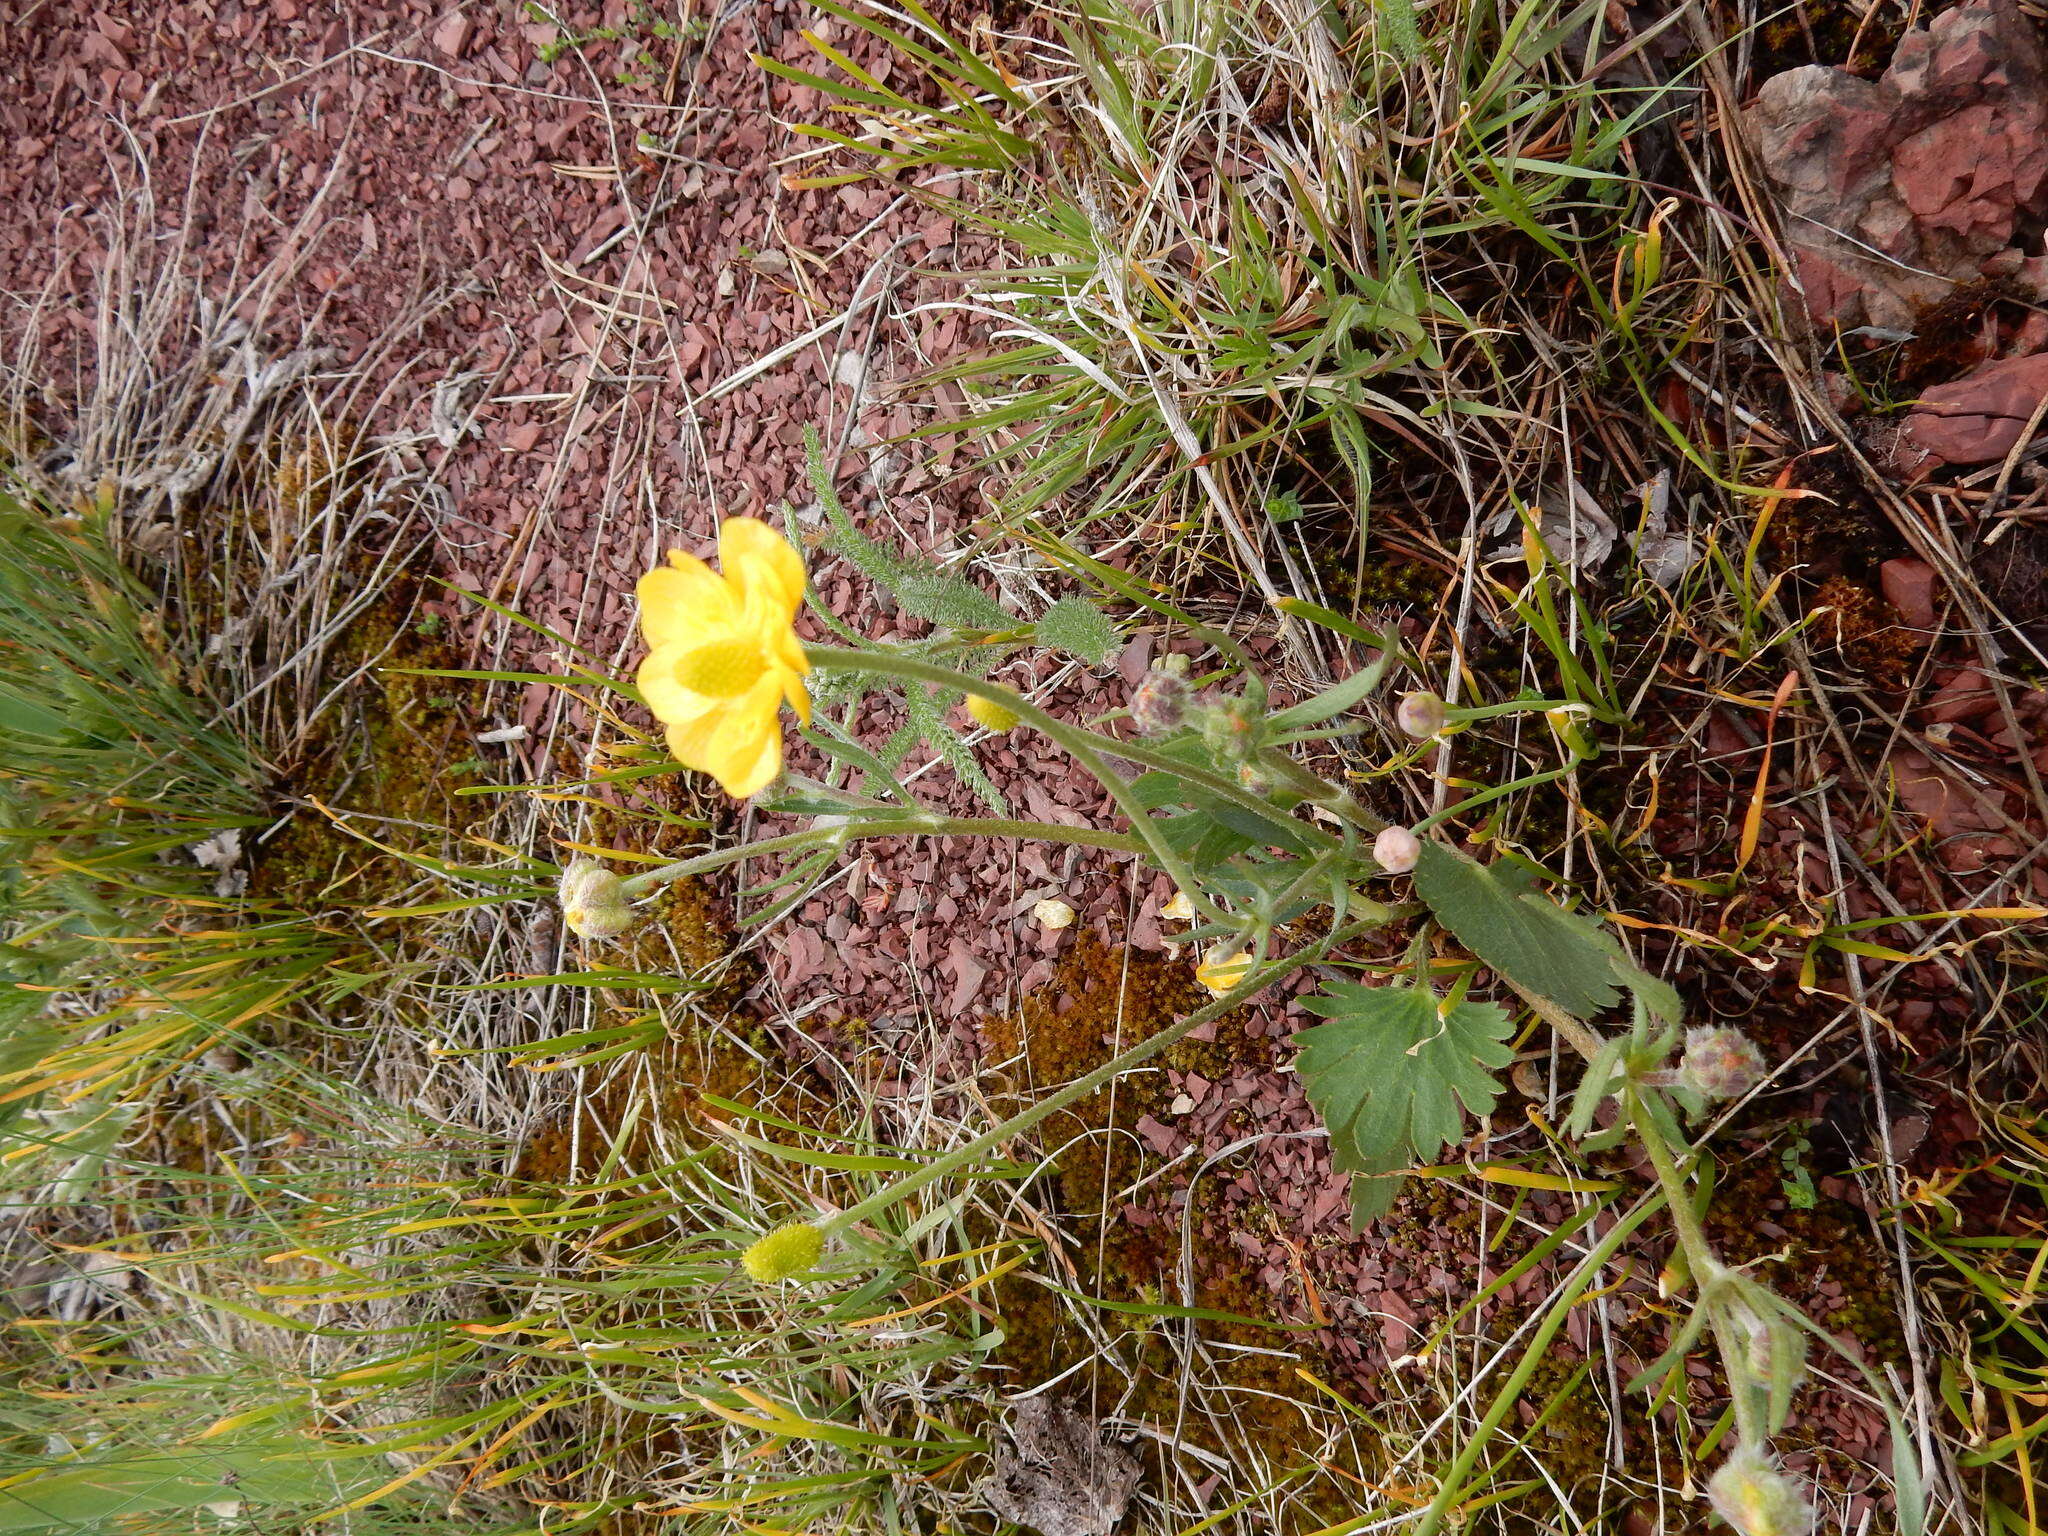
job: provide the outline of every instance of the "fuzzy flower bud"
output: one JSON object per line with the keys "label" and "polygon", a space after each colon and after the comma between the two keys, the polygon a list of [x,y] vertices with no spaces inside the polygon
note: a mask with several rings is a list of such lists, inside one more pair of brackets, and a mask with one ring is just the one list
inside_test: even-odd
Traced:
{"label": "fuzzy flower bud", "polygon": [[1446,721],[1446,707],[1444,701],[1431,691],[1405,693],[1396,707],[1395,716],[1397,726],[1404,734],[1419,740],[1427,740],[1439,734],[1444,728]]}
{"label": "fuzzy flower bud", "polygon": [[1257,765],[1247,763],[1240,766],[1238,770],[1238,778],[1241,786],[1253,794],[1264,794],[1272,788],[1273,782],[1270,774]]}
{"label": "fuzzy flower bud", "polygon": [[1384,872],[1390,875],[1403,874],[1413,870],[1421,854],[1421,842],[1409,828],[1398,826],[1388,826],[1377,835],[1373,848],[1373,856]]}
{"label": "fuzzy flower bud", "polygon": [[1156,667],[1149,670],[1134,689],[1127,707],[1133,723],[1142,734],[1155,736],[1166,734],[1178,728],[1185,719],[1188,697],[1188,685],[1178,673]]}
{"label": "fuzzy flower bud", "polygon": [[815,1268],[823,1252],[823,1233],[816,1225],[799,1222],[784,1225],[761,1237],[746,1250],[741,1261],[746,1273],[756,1282],[767,1285],[799,1277]]}
{"label": "fuzzy flower bud", "polygon": [[1240,764],[1248,762],[1257,746],[1260,722],[1251,705],[1240,695],[1221,699],[1201,712],[1200,721],[1204,743],[1220,762]]}
{"label": "fuzzy flower bud", "polygon": [[1244,979],[1252,966],[1252,958],[1248,951],[1226,939],[1213,946],[1196,969],[1196,980],[1214,996],[1221,997],[1235,989]]}
{"label": "fuzzy flower bud", "polygon": [[1766,1064],[1757,1046],[1738,1029],[1704,1026],[1688,1029],[1685,1049],[1678,1068],[1678,1085],[1711,1100],[1737,1097],[1753,1088],[1765,1076]]}
{"label": "fuzzy flower bud", "polygon": [[1019,717],[1011,710],[1000,703],[971,693],[966,700],[966,712],[979,724],[993,733],[1001,734],[1009,731],[1017,725]]}
{"label": "fuzzy flower bud", "polygon": [[1813,1515],[1799,1483],[1779,1470],[1768,1452],[1754,1446],[1740,1446],[1709,1479],[1708,1493],[1713,1509],[1741,1536],[1808,1536],[1812,1529]]}
{"label": "fuzzy flower bud", "polygon": [[563,919],[572,932],[584,939],[599,940],[615,938],[633,924],[634,912],[625,893],[621,878],[591,859],[576,859],[563,871],[558,890]]}

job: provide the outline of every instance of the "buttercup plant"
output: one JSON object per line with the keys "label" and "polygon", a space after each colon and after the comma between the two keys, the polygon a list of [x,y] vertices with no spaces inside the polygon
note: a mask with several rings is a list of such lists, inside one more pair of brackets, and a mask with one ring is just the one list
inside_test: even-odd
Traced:
{"label": "buttercup plant", "polygon": [[[821,613],[848,645],[802,644],[794,628],[805,585],[798,553],[763,522],[734,518],[721,531],[722,574],[679,552],[640,583],[647,656],[639,680],[678,760],[770,811],[811,817],[810,826],[619,879],[581,862],[562,878],[566,921],[588,939],[621,931],[633,900],[669,881],[760,858],[789,861],[762,890],[797,887],[770,910],[787,912],[833,859],[860,838],[928,834],[1034,839],[1131,854],[1170,876],[1201,956],[1195,976],[1213,999],[960,1148],[900,1176],[850,1208],[766,1234],[741,1256],[745,1273],[764,1284],[803,1279],[840,1238],[857,1253],[863,1225],[918,1190],[979,1165],[1010,1141],[1306,966],[1345,967],[1353,942],[1398,916],[1416,920],[1409,979],[1369,985],[1332,981],[1304,1004],[1326,1021],[1298,1035],[1297,1076],[1327,1126],[1334,1167],[1353,1176],[1354,1218],[1361,1224],[1389,1210],[1402,1173],[1461,1141],[1465,1116],[1492,1110],[1517,1026],[1502,1004],[1468,996],[1482,969],[1588,1062],[1564,1130],[1591,1151],[1633,1136],[1647,1155],[1677,1246],[1668,1273],[1696,1299],[1667,1353],[1638,1379],[1654,1392],[1710,1332],[1734,1396],[1735,1448],[1711,1484],[1714,1506],[1744,1536],[1798,1532],[1806,1501],[1769,1455],[1803,1374],[1807,1338],[1834,1342],[1801,1313],[1715,1254],[1695,1207],[1691,1179],[1699,1158],[1682,1121],[1762,1080],[1762,1054],[1736,1030],[1699,1028],[1684,1036],[1678,994],[1636,966],[1606,926],[1551,899],[1512,861],[1483,865],[1427,833],[1515,786],[1485,788],[1412,827],[1393,826],[1296,758],[1293,748],[1358,731],[1353,713],[1377,692],[1401,654],[1397,637],[1373,635],[1328,616],[1332,630],[1377,652],[1371,663],[1298,704],[1276,709],[1248,657],[1225,635],[1196,631],[1236,672],[1233,688],[1194,695],[1177,666],[1153,669],[1130,699],[1132,734],[1119,737],[1061,719],[985,675],[989,649],[1031,634],[972,588],[948,593],[943,575],[923,572],[925,600],[959,620],[917,644],[870,644]],[[970,715],[993,730],[1031,729],[1049,738],[1102,785],[1127,824],[1118,831],[931,810],[829,710],[810,717],[811,681],[836,673],[930,697],[964,696]],[[1453,709],[1433,694],[1410,693],[1395,711],[1400,729],[1419,740],[1509,712],[1545,715],[1566,762],[1523,783],[1556,777],[1599,751],[1585,729],[1601,710],[1578,701],[1531,700]],[[779,793],[784,702],[834,768],[864,772],[864,790],[793,777]],[[1416,1529],[1431,1536],[1447,1518],[1479,1446],[1474,1440],[1447,1474]],[[1903,1452],[1896,1470],[1903,1514],[1918,1508],[1918,1466]],[[1410,883],[1399,907],[1367,893],[1389,877]],[[1443,968],[1439,938],[1453,939],[1474,958]],[[1530,560],[1531,587],[1556,578],[1547,562]],[[1627,1009],[1627,1027],[1604,1031],[1594,1020]],[[1596,1131],[1595,1112],[1612,1104],[1611,1124]],[[1512,1381],[1489,1423],[1513,1403]],[[980,670],[951,664],[973,651]],[[1069,612],[1062,630],[1086,632]]]}

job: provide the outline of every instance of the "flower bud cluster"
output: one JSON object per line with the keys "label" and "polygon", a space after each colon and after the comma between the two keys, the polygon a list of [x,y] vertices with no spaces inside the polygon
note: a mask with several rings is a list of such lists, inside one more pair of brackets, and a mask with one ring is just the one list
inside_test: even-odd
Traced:
{"label": "flower bud cluster", "polygon": [[1163,667],[1154,667],[1145,674],[1131,694],[1128,709],[1133,723],[1141,733],[1150,736],[1166,735],[1180,728],[1185,721],[1189,702],[1189,686],[1180,672]]}

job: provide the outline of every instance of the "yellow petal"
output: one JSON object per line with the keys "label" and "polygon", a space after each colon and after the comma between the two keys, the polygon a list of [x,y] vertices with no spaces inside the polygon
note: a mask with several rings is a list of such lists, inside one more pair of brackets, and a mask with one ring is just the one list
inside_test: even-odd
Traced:
{"label": "yellow petal", "polygon": [[636,588],[643,634],[652,648],[701,638],[709,630],[734,622],[739,607],[728,584],[702,561],[680,551],[671,551],[668,565],[658,567],[641,577]]}
{"label": "yellow petal", "polygon": [[727,518],[719,532],[720,563],[726,579],[738,592],[743,604],[756,597],[766,600],[783,624],[787,624],[801,604],[806,580],[802,559],[786,539],[767,524],[754,518]]}
{"label": "yellow petal", "polygon": [[671,723],[666,735],[671,750],[683,765],[712,775],[729,794],[744,799],[769,783],[781,769],[782,735],[778,716],[782,691],[778,679],[770,673],[742,698],[716,701],[717,707],[692,719]]}
{"label": "yellow petal", "polygon": [[678,725],[697,719],[720,703],[682,685],[677,678],[678,668],[690,651],[683,645],[667,645],[655,649],[643,660],[636,674],[636,683],[650,710],[664,725]]}
{"label": "yellow petal", "polygon": [[802,646],[793,628],[786,625],[778,627],[774,639],[774,655],[781,664],[800,675],[807,674],[811,666],[803,653]]}
{"label": "yellow petal", "polygon": [[749,798],[771,784],[783,769],[783,741],[779,727],[727,760],[719,780],[727,793],[738,799]]}
{"label": "yellow petal", "polygon": [[789,703],[803,725],[808,727],[811,721],[811,703],[806,686],[800,674],[794,671],[785,671],[781,680],[783,698]]}

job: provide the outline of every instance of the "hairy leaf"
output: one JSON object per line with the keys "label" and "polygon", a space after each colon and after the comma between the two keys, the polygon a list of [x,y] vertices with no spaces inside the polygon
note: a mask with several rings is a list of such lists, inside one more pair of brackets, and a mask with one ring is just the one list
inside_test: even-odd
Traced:
{"label": "hairy leaf", "polygon": [[[1298,1033],[1296,1070],[1307,1096],[1327,1125],[1335,1168],[1358,1175],[1382,1176],[1431,1159],[1462,1134],[1464,1113],[1488,1113],[1501,1091],[1495,1073],[1511,1061],[1512,1022],[1496,1004],[1461,1001],[1446,1009],[1428,988],[1332,983],[1326,995],[1306,1000],[1305,1007],[1331,1021]],[[1368,1177],[1354,1182],[1354,1220],[1385,1213],[1397,1186],[1393,1180]]]}
{"label": "hairy leaf", "polygon": [[853,522],[836,493],[816,430],[806,427],[805,440],[808,474],[830,529],[827,546],[857,567],[871,582],[894,596],[906,612],[946,628],[989,631],[1006,630],[1016,620],[985,592],[916,551],[900,552],[890,549],[860,530]]}
{"label": "hairy leaf", "polygon": [[1568,911],[1535,889],[1527,873],[1503,861],[1485,867],[1441,844],[1425,841],[1414,875],[1415,889],[1445,928],[1492,969],[1519,986],[1545,998],[1581,1019],[1591,1018],[1619,1002],[1619,988],[1634,969],[1612,935],[1590,917]]}
{"label": "hairy leaf", "polygon": [[935,568],[930,571],[904,575],[892,588],[903,609],[914,616],[951,629],[999,631],[1014,625],[1014,619],[992,598],[964,578]]}
{"label": "hairy leaf", "polygon": [[1069,596],[1056,601],[1038,621],[1036,631],[1039,642],[1048,647],[1065,651],[1093,665],[1101,665],[1118,649],[1121,637],[1114,622],[1085,597]]}

